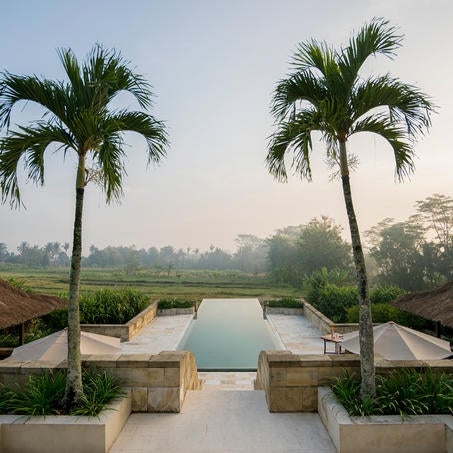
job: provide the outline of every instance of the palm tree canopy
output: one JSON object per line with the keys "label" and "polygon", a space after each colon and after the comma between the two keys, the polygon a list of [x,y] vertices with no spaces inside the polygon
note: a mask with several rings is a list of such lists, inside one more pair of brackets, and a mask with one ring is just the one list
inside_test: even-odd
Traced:
{"label": "palm tree canopy", "polygon": [[382,136],[390,145],[394,152],[397,177],[402,178],[413,170],[413,144],[417,136],[430,126],[430,114],[435,109],[430,99],[417,88],[386,75],[361,79],[359,73],[364,63],[371,56],[381,54],[391,58],[400,45],[402,38],[384,19],[374,19],[349,40],[348,46],[337,51],[329,47],[326,43],[313,40],[300,44],[294,54],[292,64],[294,71],[278,83],[272,100],[272,111],[278,129],[271,135],[266,162],[269,170],[278,180],[286,181],[287,173],[284,158],[288,151],[292,151],[292,169],[302,177],[311,180],[310,153],[312,146],[312,131],[319,131],[327,145],[329,157],[336,157],[339,142],[345,143],[352,134],[363,132],[371,132]]}
{"label": "palm tree canopy", "polygon": [[[18,163],[23,158],[28,179],[42,185],[44,181],[44,153],[52,143],[56,145],[65,152],[73,150],[81,157],[90,159],[94,166],[91,174],[87,174],[85,184],[95,176],[105,191],[108,202],[121,196],[122,179],[126,173],[124,163],[124,132],[129,131],[141,134],[146,140],[148,161],[159,162],[165,155],[167,136],[164,124],[143,111],[115,110],[110,108],[110,103],[120,91],[126,91],[132,94],[144,110],[152,106],[151,86],[142,76],[134,73],[118,52],[104,49],[101,45],[96,45],[81,66],[70,49],[59,50],[59,56],[68,79],[66,82],[54,81],[33,76],[22,76],[5,72],[0,75],[0,128],[7,128],[6,135],[0,140],[0,186],[3,202],[10,200],[12,205],[21,205],[20,192],[17,179]],[[14,106],[22,101],[36,102],[46,110],[42,119],[33,122],[27,126],[17,126],[16,130],[10,129],[11,116]]]}

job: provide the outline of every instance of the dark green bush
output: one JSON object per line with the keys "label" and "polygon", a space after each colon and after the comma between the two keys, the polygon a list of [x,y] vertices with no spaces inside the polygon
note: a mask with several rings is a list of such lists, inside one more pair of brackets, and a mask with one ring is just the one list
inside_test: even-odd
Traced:
{"label": "dark green bush", "polygon": [[134,317],[146,308],[150,303],[149,297],[142,292],[128,288],[122,288],[117,290],[103,289],[80,296],[80,313],[81,323],[90,324],[124,324]]}
{"label": "dark green bush", "polygon": [[303,303],[299,300],[294,298],[288,297],[284,298],[283,298],[275,300],[270,300],[266,302],[266,305],[270,307],[275,307],[296,308],[303,308]]}
{"label": "dark green bush", "polygon": [[[66,380],[65,374],[60,371],[55,373],[46,373],[42,375],[32,375],[24,387],[16,390],[0,385],[0,414],[12,414],[32,416],[39,415],[64,415],[64,410],[62,402],[64,396]],[[117,379],[107,372],[99,373],[94,370],[83,370],[82,378],[84,391],[84,395],[79,405],[73,409],[69,415],[82,415],[95,416],[108,407],[109,403],[114,399],[125,396],[125,391],[120,387]]]}
{"label": "dark green bush", "polygon": [[[339,287],[332,284],[328,284],[312,289],[307,295],[307,301],[329,318],[334,322],[340,323],[347,322],[359,322],[357,321],[348,321],[348,309],[358,305],[358,292],[356,286],[343,286]],[[387,287],[380,287],[370,290],[370,300],[372,304],[388,302],[395,299],[400,295],[404,294],[404,291],[397,287],[393,286]],[[373,318],[373,322],[382,322],[377,321]]]}
{"label": "dark green bush", "polygon": [[67,315],[68,317],[68,311],[66,307],[62,309],[57,309],[42,317],[43,322],[51,329],[56,331],[64,329],[68,324]]}
{"label": "dark green bush", "polygon": [[362,401],[359,396],[360,382],[347,373],[337,379],[332,386],[332,390],[339,401],[351,416],[386,415],[400,415],[404,417],[410,415],[435,414],[453,414],[453,376],[443,373],[434,373],[431,368],[427,367],[419,371],[412,369],[400,369],[386,376],[376,376],[376,396]]}
{"label": "dark green bush", "polygon": [[[390,321],[400,324],[407,327],[420,330],[429,328],[431,323],[425,319],[421,317],[401,310],[386,303],[371,304],[372,318],[374,323],[384,323]],[[359,323],[359,309],[358,304],[347,309],[347,322],[354,323]]]}
{"label": "dark green bush", "polygon": [[320,288],[314,293],[309,294],[307,297],[308,302],[334,322],[339,323],[347,321],[347,309],[353,305],[358,304],[358,298],[357,287],[353,286],[346,286],[340,287],[330,284]]}
{"label": "dark green bush", "polygon": [[174,299],[163,299],[158,302],[158,308],[161,309],[183,308],[190,308],[194,306],[195,305],[195,301],[194,300]]}
{"label": "dark green bush", "polygon": [[378,287],[371,289],[370,294],[370,299],[371,303],[385,303],[390,302],[402,295],[407,293],[404,290],[396,286],[388,286],[384,287]]}

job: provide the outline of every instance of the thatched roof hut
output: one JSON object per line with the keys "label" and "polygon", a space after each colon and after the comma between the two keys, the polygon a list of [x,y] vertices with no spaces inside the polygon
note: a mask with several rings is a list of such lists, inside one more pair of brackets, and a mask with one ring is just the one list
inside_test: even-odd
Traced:
{"label": "thatched roof hut", "polygon": [[453,281],[446,284],[441,287],[431,291],[417,292],[404,295],[391,302],[394,307],[419,315],[427,319],[435,321],[447,327],[453,328]]}
{"label": "thatched roof hut", "polygon": [[0,329],[4,329],[16,325],[22,326],[27,321],[37,317],[45,315],[58,308],[67,308],[67,302],[57,297],[38,294],[30,294],[20,289],[15,287],[7,281],[0,279]]}

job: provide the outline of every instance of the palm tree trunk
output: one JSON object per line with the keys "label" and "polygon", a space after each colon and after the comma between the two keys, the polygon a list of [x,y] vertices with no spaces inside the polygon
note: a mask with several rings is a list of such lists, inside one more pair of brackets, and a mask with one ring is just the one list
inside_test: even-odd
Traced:
{"label": "palm tree trunk", "polygon": [[76,189],[76,198],[75,215],[73,235],[73,244],[71,262],[69,293],[68,322],[68,365],[65,395],[64,402],[67,409],[74,406],[80,399],[83,394],[82,379],[80,344],[80,324],[79,301],[80,272],[81,268],[82,234],[82,220],[85,180],[85,157],[80,155],[77,174]]}
{"label": "palm tree trunk", "polygon": [[350,185],[349,172],[346,148],[346,143],[340,141],[340,163],[343,191],[349,223],[353,252],[353,258],[357,275],[358,287],[359,309],[359,331],[360,353],[361,375],[361,383],[360,396],[362,400],[367,396],[372,396],[375,392],[374,346],[372,318],[366,268],[359,230],[353,204]]}

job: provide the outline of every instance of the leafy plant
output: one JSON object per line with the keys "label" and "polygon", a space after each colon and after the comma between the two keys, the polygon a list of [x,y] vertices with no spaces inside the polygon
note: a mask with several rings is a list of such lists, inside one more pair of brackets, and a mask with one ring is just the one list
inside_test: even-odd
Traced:
{"label": "leafy plant", "polygon": [[[390,305],[386,303],[371,304],[372,318],[374,323],[384,323],[389,321],[393,321],[399,324],[412,328],[421,330],[430,327],[430,322],[417,315],[406,312]],[[359,318],[359,308],[357,304],[347,309],[347,322],[353,323],[357,323]]]}
{"label": "leafy plant", "polygon": [[[61,371],[54,373],[49,372],[42,375],[31,376],[24,388],[10,389],[0,384],[0,414],[10,413],[30,416],[61,415],[65,414],[62,402],[65,390],[66,380],[65,374]],[[114,376],[107,372],[99,373],[93,369],[83,371],[82,378],[84,386],[84,396],[78,405],[74,407],[69,415],[80,415],[95,416],[107,408],[109,403],[113,400],[125,396],[125,390],[119,386],[119,382]]]}
{"label": "leafy plant", "polygon": [[50,373],[46,373],[40,376],[30,376],[28,383],[24,388],[11,395],[10,405],[14,413],[19,414],[32,416],[39,415],[57,415],[62,413],[61,401],[64,394],[66,382],[64,374],[60,372],[54,374]]}
{"label": "leafy plant", "polygon": [[359,398],[360,383],[350,373],[346,373],[339,377],[331,387],[338,400],[351,416],[384,415],[392,415],[399,414],[403,419],[411,415],[434,414],[453,414],[453,376],[443,373],[434,373],[431,368],[427,367],[418,371],[414,369],[399,369],[388,375],[376,377],[376,394],[374,398],[367,398],[363,401]]}
{"label": "leafy plant", "polygon": [[92,324],[123,324],[127,322],[147,307],[150,302],[149,297],[139,291],[128,288],[121,288],[116,290],[104,289],[100,289],[94,292],[80,296],[80,313],[81,323]]}
{"label": "leafy plant", "polygon": [[296,308],[303,308],[303,303],[299,300],[295,298],[294,298],[286,297],[288,298],[283,298],[275,300],[271,300],[266,303],[267,306],[271,307],[275,307]]}
{"label": "leafy plant", "polygon": [[118,380],[114,376],[107,372],[99,373],[92,369],[84,371],[82,378],[84,390],[84,394],[79,404],[71,413],[75,415],[96,416],[102,411],[108,408],[108,404],[113,400],[125,396],[126,394],[125,390],[119,386]]}
{"label": "leafy plant", "polygon": [[163,299],[158,302],[158,308],[161,309],[183,308],[190,308],[194,306],[195,304],[195,300],[173,299]]}

